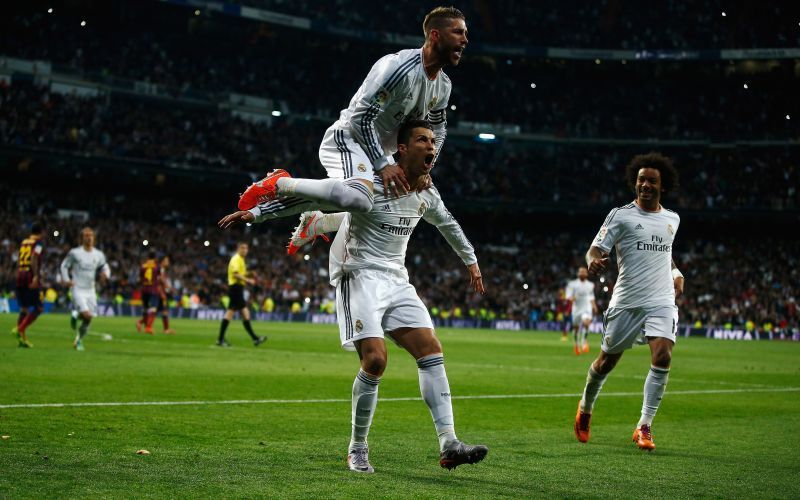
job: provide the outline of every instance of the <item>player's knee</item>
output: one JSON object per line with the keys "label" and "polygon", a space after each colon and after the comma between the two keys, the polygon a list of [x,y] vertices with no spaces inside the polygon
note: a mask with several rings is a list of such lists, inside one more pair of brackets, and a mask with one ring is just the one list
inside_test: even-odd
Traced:
{"label": "player's knee", "polygon": [[352,185],[347,185],[342,183],[338,183],[332,188],[331,195],[333,203],[349,212],[364,213],[369,212],[372,208],[374,203],[372,198],[366,185],[360,183]]}
{"label": "player's knee", "polygon": [[663,349],[653,353],[652,358],[652,364],[657,367],[664,368],[669,368],[671,361],[671,353],[668,349]]}
{"label": "player's knee", "polygon": [[374,351],[362,359],[362,369],[371,375],[377,376],[381,376],[386,369],[387,361],[386,356]]}

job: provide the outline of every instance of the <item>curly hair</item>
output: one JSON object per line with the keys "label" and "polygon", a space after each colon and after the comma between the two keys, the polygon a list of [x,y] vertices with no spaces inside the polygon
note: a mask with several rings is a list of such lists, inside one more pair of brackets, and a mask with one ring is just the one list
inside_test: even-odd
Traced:
{"label": "curly hair", "polygon": [[635,193],[637,179],[639,170],[643,168],[653,168],[660,172],[662,192],[667,193],[672,192],[678,188],[678,173],[673,164],[671,159],[657,152],[651,152],[649,153],[634,156],[626,168],[626,177],[629,188]]}

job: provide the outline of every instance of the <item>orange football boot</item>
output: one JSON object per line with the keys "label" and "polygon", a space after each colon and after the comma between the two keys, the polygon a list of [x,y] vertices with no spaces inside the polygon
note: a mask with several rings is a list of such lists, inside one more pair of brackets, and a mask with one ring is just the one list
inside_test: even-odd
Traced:
{"label": "orange football boot", "polygon": [[317,221],[324,215],[321,211],[314,211],[312,212],[305,212],[301,215],[300,222],[293,232],[287,247],[287,255],[293,255],[303,246],[309,242],[315,242],[317,238],[322,238],[325,242],[330,242],[330,238],[324,234],[316,234],[312,229],[312,224]]}
{"label": "orange football boot", "polygon": [[638,428],[634,431],[632,440],[637,444],[638,448],[644,450],[651,451],[655,449],[655,445],[653,439],[650,426],[645,424]]}
{"label": "orange football boot", "polygon": [[278,179],[283,177],[290,178],[291,176],[288,172],[282,169],[277,169],[270,172],[266,177],[259,181],[254,183],[246,189],[239,199],[238,206],[239,210],[249,210],[261,203],[273,200],[277,198],[277,188],[276,184]]}
{"label": "orange football boot", "polygon": [[574,426],[575,435],[580,442],[585,443],[589,441],[590,435],[590,429],[591,413],[586,413],[581,410],[579,400]]}
{"label": "orange football boot", "polygon": [[589,342],[585,343],[584,342],[582,352],[584,353],[588,353],[590,352],[590,348],[588,343]]}
{"label": "orange football boot", "polygon": [[578,345],[574,345],[574,352],[576,356],[579,356],[581,354],[581,350],[579,346]]}

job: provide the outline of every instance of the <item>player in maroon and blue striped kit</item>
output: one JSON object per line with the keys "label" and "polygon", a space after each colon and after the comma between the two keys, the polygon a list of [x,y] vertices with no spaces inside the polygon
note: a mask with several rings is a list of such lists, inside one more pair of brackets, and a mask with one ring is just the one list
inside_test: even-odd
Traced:
{"label": "player in maroon and blue striped kit", "polygon": [[157,261],[155,252],[150,252],[147,260],[140,266],[139,280],[142,286],[141,291],[141,297],[143,310],[141,319],[136,322],[137,331],[141,331],[142,326],[144,325],[146,333],[153,335],[152,326],[156,313],[159,302],[160,296],[159,286],[161,269]]}
{"label": "player in maroon and blue striped kit", "polygon": [[19,248],[17,282],[17,298],[20,308],[20,312],[16,326],[12,330],[12,334],[17,337],[19,347],[29,348],[33,345],[28,341],[26,333],[28,327],[36,320],[43,310],[43,306],[40,293],[41,281],[41,265],[43,249],[43,230],[40,224],[34,224],[28,237],[22,241]]}

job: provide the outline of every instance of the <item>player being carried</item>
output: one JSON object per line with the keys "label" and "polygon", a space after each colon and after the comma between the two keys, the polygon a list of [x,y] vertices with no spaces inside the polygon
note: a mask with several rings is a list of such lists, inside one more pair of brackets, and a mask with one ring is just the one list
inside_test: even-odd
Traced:
{"label": "player being carried", "polygon": [[[450,469],[465,463],[477,463],[487,455],[488,447],[467,445],[456,438],[449,384],[445,370],[441,344],[435,334],[429,313],[410,283],[405,265],[406,248],[412,232],[421,218],[436,226],[467,267],[470,277],[470,288],[483,295],[484,287],[474,250],[460,226],[447,210],[435,188],[418,192],[415,188],[425,181],[432,165],[427,160],[435,151],[435,137],[431,126],[426,121],[409,121],[398,132],[396,158],[410,185],[410,193],[399,197],[387,196],[380,181],[375,184],[375,205],[369,213],[344,213],[321,215],[318,223],[308,227],[315,234],[339,229],[330,252],[330,279],[336,290],[337,313],[342,347],[357,350],[361,364],[352,389],[352,433],[348,453],[349,469],[359,472],[374,472],[368,457],[367,437],[377,403],[378,385],[387,363],[387,353],[384,339],[385,333],[415,358],[418,366],[420,390],[433,418],[440,444],[440,466]],[[240,218],[251,222],[255,216],[244,211]]]}
{"label": "player being carried", "polygon": [[17,337],[19,347],[28,348],[33,347],[26,336],[27,328],[36,320],[43,310],[43,305],[41,299],[41,274],[43,247],[43,230],[41,224],[33,224],[30,235],[20,243],[17,263],[18,267],[16,288],[18,301],[20,308],[17,324],[10,332]]}
{"label": "player being carried", "polygon": [[[375,63],[364,81],[338,119],[326,132],[319,150],[320,161],[327,171],[328,179],[294,179],[285,170],[275,170],[266,177],[250,186],[239,199],[238,210],[249,210],[258,222],[317,209],[368,213],[373,205],[373,182],[381,180],[385,195],[406,193],[411,187],[402,169],[394,162],[392,155],[396,150],[397,133],[404,122],[410,119],[427,119],[433,126],[437,152],[425,158],[426,166],[432,167],[446,137],[446,111],[451,91],[451,80],[442,70],[446,65],[458,65],[467,44],[467,30],[463,13],[454,7],[436,7],[423,20],[425,42],[422,48],[404,50],[384,56]],[[430,183],[428,175],[418,189],[426,189]]]}
{"label": "player being carried", "polygon": [[601,227],[586,256],[589,274],[599,275],[607,269],[612,248],[616,249],[619,274],[608,308],[604,314],[604,328],[600,354],[590,366],[584,391],[578,407],[574,427],[578,441],[585,442],[589,441],[591,419],[594,404],[607,377],[622,356],[623,352],[637,342],[648,344],[651,352],[651,366],[645,381],[641,417],[633,434],[633,440],[640,449],[651,450],[655,448],[651,430],[652,422],[662,399],[667,382],[678,321],[678,309],[674,300],[683,293],[684,279],[672,260],[672,247],[680,222],[678,214],[660,205],[661,195],[677,188],[678,176],[671,160],[657,153],[635,156],[627,167],[626,176],[629,185],[636,195],[635,202],[612,210]]}
{"label": "player being carried", "polygon": [[81,245],[70,250],[60,265],[62,282],[66,287],[71,287],[74,306],[82,320],[72,346],[77,350],[83,351],[84,347],[82,341],[88,331],[89,324],[97,311],[96,291],[95,284],[99,272],[100,281],[106,281],[110,276],[110,270],[103,252],[94,248],[95,234],[91,228],[85,227],[81,232]]}
{"label": "player being carried", "polygon": [[589,329],[593,316],[597,314],[598,310],[595,299],[594,292],[595,285],[592,281],[588,280],[588,271],[586,267],[580,267],[578,271],[578,278],[569,282],[566,289],[566,299],[571,302],[571,314],[574,343],[574,353],[579,356],[581,352],[588,353],[589,349],[588,337]]}

